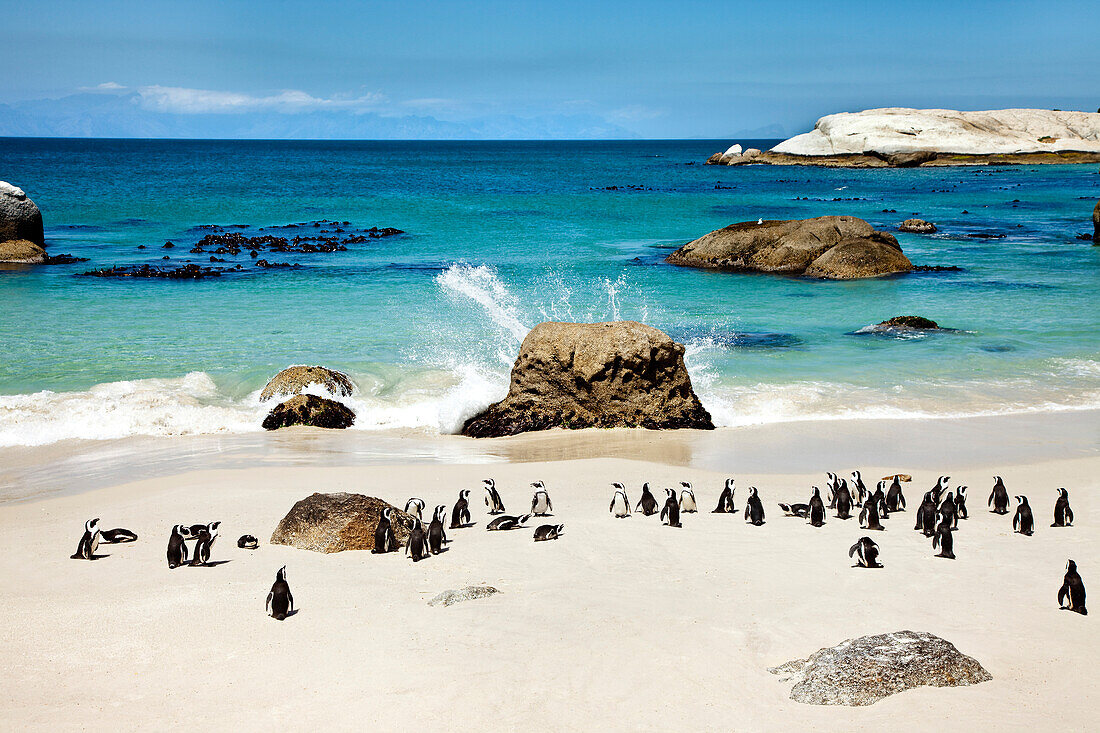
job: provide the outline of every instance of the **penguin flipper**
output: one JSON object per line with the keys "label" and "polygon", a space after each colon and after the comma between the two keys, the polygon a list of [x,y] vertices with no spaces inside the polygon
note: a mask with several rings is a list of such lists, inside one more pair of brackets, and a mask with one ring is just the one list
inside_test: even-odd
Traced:
{"label": "penguin flipper", "polygon": [[271,590],[267,596],[265,607],[266,612],[270,613],[271,605],[272,599],[273,601],[274,590]]}
{"label": "penguin flipper", "polygon": [[850,558],[854,556],[859,546],[859,542],[857,540],[857,543],[852,546],[849,551],[849,556]]}
{"label": "penguin flipper", "polygon": [[294,601],[293,596],[288,586],[287,591],[287,595],[289,603],[288,611],[293,612],[294,610]]}
{"label": "penguin flipper", "polygon": [[1064,600],[1068,593],[1068,585],[1064,582],[1059,591],[1058,596],[1058,602],[1060,607],[1064,605]]}
{"label": "penguin flipper", "polygon": [[995,490],[991,493],[987,502],[987,506],[992,506],[995,495]]}
{"label": "penguin flipper", "polygon": [[1068,525],[1072,524],[1073,520],[1073,513],[1071,508],[1068,505],[1065,510],[1065,517],[1064,515],[1065,524]]}

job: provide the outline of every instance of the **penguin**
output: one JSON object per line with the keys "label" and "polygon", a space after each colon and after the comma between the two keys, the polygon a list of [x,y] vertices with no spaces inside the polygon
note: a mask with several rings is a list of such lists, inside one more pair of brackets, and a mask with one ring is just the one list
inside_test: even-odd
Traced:
{"label": "penguin", "polygon": [[174,569],[188,562],[188,553],[185,541],[185,534],[190,532],[182,525],[177,524],[173,526],[172,532],[167,547],[167,561],[169,569]]}
{"label": "penguin", "polygon": [[622,483],[616,482],[612,484],[615,491],[611,503],[608,510],[617,518],[630,518],[629,500],[627,496],[625,487]]}
{"label": "penguin", "polygon": [[877,485],[876,489],[871,498],[875,503],[878,511],[882,519],[889,519],[889,514],[886,499],[885,488],[886,482],[880,480]]}
{"label": "penguin", "polygon": [[552,504],[549,496],[542,481],[538,481],[531,484],[535,491],[532,498],[531,507],[531,513],[537,516],[545,516],[553,510]]}
{"label": "penguin", "polygon": [[293,597],[286,579],[286,565],[277,571],[276,579],[267,597],[265,609],[271,617],[281,621],[286,619],[289,614],[294,611],[294,604]]}
{"label": "penguin", "polygon": [[950,520],[952,530],[957,529],[958,517],[957,519],[956,507],[953,492],[948,491],[944,499],[937,510],[947,516]]}
{"label": "penguin", "polygon": [[906,504],[899,477],[895,475],[886,494],[886,504],[889,511],[894,512],[904,511]]}
{"label": "penguin", "polygon": [[193,524],[188,527],[187,539],[197,540],[203,531],[207,529],[209,525],[207,524]]}
{"label": "penguin", "polygon": [[735,480],[732,478],[727,478],[725,482],[725,486],[720,495],[716,509],[711,513],[735,513],[734,499],[735,489]]}
{"label": "penguin", "polygon": [[644,516],[649,516],[657,512],[657,502],[650,491],[648,482],[643,484],[641,497],[636,507],[635,511],[641,510]]}
{"label": "penguin", "polygon": [[1015,496],[1018,504],[1013,521],[1013,527],[1016,532],[1024,535],[1031,536],[1034,531],[1034,518],[1026,496]]}
{"label": "penguin", "polygon": [[838,476],[831,472],[827,472],[827,476],[829,480],[827,484],[828,509],[835,509],[837,496],[841,483]]}
{"label": "penguin", "polygon": [[808,504],[798,503],[792,504],[778,503],[778,506],[784,511],[785,515],[794,517],[807,518],[809,515],[810,506]]}
{"label": "penguin", "polygon": [[941,511],[939,514],[940,522],[936,529],[932,539],[932,543],[933,549],[939,548],[940,552],[936,557],[951,559],[955,559],[953,552],[952,521],[952,516]]}
{"label": "penguin", "polygon": [[199,532],[191,562],[191,566],[204,566],[209,562],[212,546],[218,535],[218,528],[221,522],[212,522]]}
{"label": "penguin", "polygon": [[849,554],[850,558],[858,554],[857,566],[867,568],[879,568],[883,567],[877,560],[879,552],[878,545],[869,537],[861,537],[850,549]]}
{"label": "penguin", "polygon": [[430,554],[427,536],[424,530],[423,524],[420,519],[414,519],[406,545],[406,556],[410,556],[415,563],[426,557]]}
{"label": "penguin", "polygon": [[76,552],[70,557],[73,559],[79,559],[94,560],[96,551],[99,545],[100,539],[100,532],[97,526],[100,518],[95,518],[90,520],[86,521],[84,531],[80,540]]}
{"label": "penguin", "polygon": [[880,523],[878,509],[878,505],[873,496],[868,495],[863,504],[859,517],[860,527],[870,530],[886,530]]}
{"label": "penguin", "polygon": [[452,529],[462,528],[470,523],[471,518],[468,506],[468,498],[470,494],[470,490],[463,489],[459,493],[459,497],[454,506],[452,512],[450,527]]}
{"label": "penguin", "polygon": [[967,486],[960,486],[956,489],[955,496],[955,501],[956,515],[957,519],[968,520],[968,513],[966,505],[966,494]]}
{"label": "penguin", "polygon": [[254,550],[258,548],[259,544],[257,538],[251,535],[246,534],[241,536],[238,540],[237,543],[238,548]]}
{"label": "penguin", "polygon": [[1072,526],[1073,518],[1073,513],[1069,504],[1068,491],[1064,488],[1058,488],[1059,495],[1055,505],[1054,514],[1054,523],[1050,526],[1055,527],[1067,527]]}
{"label": "penguin", "polygon": [[992,506],[992,513],[1003,514],[1008,514],[1009,496],[1006,488],[1004,485],[1002,477],[994,476],[995,482],[991,493],[987,502],[987,506]]}
{"label": "penguin", "polygon": [[128,529],[122,528],[114,528],[116,529],[102,530],[100,533],[101,542],[112,544],[117,543],[125,543],[137,541],[137,534]]}
{"label": "penguin", "polygon": [[404,509],[404,512],[418,519],[422,519],[422,512],[426,505],[425,501],[416,497],[412,497],[407,502]]}
{"label": "penguin", "polygon": [[501,498],[495,486],[495,480],[486,478],[483,482],[486,493],[485,499],[485,503],[489,510],[490,515],[500,514],[504,512],[505,508]]}
{"label": "penguin", "polygon": [[744,516],[746,521],[756,526],[759,526],[765,523],[765,514],[762,502],[755,487],[749,487],[749,495],[746,501]]}
{"label": "penguin", "polygon": [[564,528],[564,523],[557,525],[541,525],[535,530],[534,537],[535,542],[554,540],[558,539],[562,533]]}
{"label": "penguin", "polygon": [[940,476],[935,487],[932,490],[932,497],[934,502],[939,505],[943,494],[947,488],[947,484],[950,478],[949,476]]}
{"label": "penguin", "polygon": [[853,482],[853,486],[855,490],[853,495],[856,501],[857,505],[861,505],[865,502],[866,497],[869,492],[864,482],[860,471],[853,471],[852,474]]}
{"label": "penguin", "polygon": [[532,514],[526,514],[519,516],[515,516],[505,515],[498,517],[487,524],[485,528],[489,531],[504,531],[518,528],[524,524],[531,518]]}
{"label": "penguin", "polygon": [[[1086,595],[1082,580],[1077,570],[1076,562],[1068,559],[1066,572],[1063,583],[1058,594],[1058,600],[1060,608],[1073,611],[1083,615],[1087,615],[1087,609],[1085,603]],[[1068,599],[1068,605],[1064,604]]]}
{"label": "penguin", "polygon": [[679,519],[680,515],[679,506],[676,493],[674,489],[665,489],[667,497],[661,512],[660,519],[671,527],[682,527]]}
{"label": "penguin", "polygon": [[682,488],[680,492],[680,509],[681,513],[697,513],[697,503],[690,482],[681,482]]}
{"label": "penguin", "polygon": [[834,493],[834,508],[838,519],[846,520],[851,518],[851,512],[853,505],[853,499],[846,482],[841,481],[841,484]]}
{"label": "penguin", "polygon": [[428,543],[430,554],[437,555],[443,551],[443,545],[446,541],[446,537],[444,527],[444,519],[446,515],[446,507],[442,505],[436,507],[434,512],[433,517],[428,529]]}
{"label": "penguin", "polygon": [[934,534],[934,528],[937,510],[933,495],[933,491],[929,490],[925,495],[919,508],[916,513],[916,522],[914,528],[917,531],[922,531],[925,536],[930,537]]}
{"label": "penguin", "polygon": [[825,522],[825,518],[826,508],[820,494],[820,490],[816,485],[813,489],[813,494],[809,501],[809,523],[815,527],[821,527]]}
{"label": "penguin", "polygon": [[392,509],[388,507],[383,508],[374,532],[374,545],[371,551],[372,554],[381,554],[390,552],[398,548],[395,532],[392,526]]}

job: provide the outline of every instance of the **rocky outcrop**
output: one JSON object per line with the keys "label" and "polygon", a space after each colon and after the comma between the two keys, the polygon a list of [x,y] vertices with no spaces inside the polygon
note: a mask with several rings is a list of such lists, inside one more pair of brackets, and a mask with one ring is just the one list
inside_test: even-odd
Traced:
{"label": "rocky outcrop", "polygon": [[832,279],[853,279],[909,272],[913,267],[893,235],[875,230],[867,221],[851,216],[830,216],[801,220],[742,222],[714,231],[679,248],[666,259],[669,264],[739,272],[762,272]]}
{"label": "rocky outcrop", "polygon": [[461,602],[483,598],[499,593],[497,589],[491,586],[468,586],[461,589],[444,591],[438,594],[428,601],[428,605],[433,606],[449,606]]}
{"label": "rocky outcrop", "polygon": [[861,706],[870,705],[890,695],[920,686],[946,687],[967,686],[991,680],[992,676],[974,659],[959,652],[953,644],[930,633],[907,630],[847,640],[834,647],[822,649],[806,659],[796,660],[768,670],[786,681],[794,681],[790,699],[808,704]]}
{"label": "rocky outcrop", "polygon": [[46,262],[48,256],[44,248],[27,240],[21,239],[14,239],[0,242],[0,262],[9,263],[37,264]]}
{"label": "rocky outcrop", "polygon": [[313,394],[295,396],[276,406],[263,420],[262,427],[267,430],[272,430],[297,425],[333,429],[341,429],[349,427],[354,423],[355,415],[353,411],[341,403],[314,395]]}
{"label": "rocky outcrop", "polygon": [[269,542],[324,553],[331,553],[349,550],[371,550],[374,546],[374,533],[383,510],[387,508],[392,509],[391,522],[399,545],[404,545],[412,525],[413,517],[380,499],[364,495],[340,492],[336,493],[317,493],[297,502],[278,524]]}
{"label": "rocky outcrop", "polygon": [[20,188],[0,180],[0,262],[39,263],[46,260],[42,216],[37,206]]}
{"label": "rocky outcrop", "polygon": [[903,221],[898,227],[899,231],[903,232],[924,234],[938,232],[936,224],[919,219],[914,218]]}
{"label": "rocky outcrop", "polygon": [[935,321],[919,316],[907,315],[893,317],[876,325],[880,328],[910,329],[921,330],[930,330],[939,329],[938,325]]}
{"label": "rocky outcrop", "polygon": [[655,429],[714,428],[711,417],[694,392],[683,361],[684,347],[661,331],[640,323],[630,321],[588,324],[550,322],[539,324],[525,337],[512,370],[508,395],[465,423],[461,433],[473,437],[493,437],[554,428],[622,427]]}
{"label": "rocky outcrop", "polygon": [[312,384],[321,385],[332,395],[342,397],[351,395],[354,388],[350,378],[344,373],[321,366],[291,366],[281,371],[270,380],[261,392],[260,401],[267,401],[275,397],[297,395]]}

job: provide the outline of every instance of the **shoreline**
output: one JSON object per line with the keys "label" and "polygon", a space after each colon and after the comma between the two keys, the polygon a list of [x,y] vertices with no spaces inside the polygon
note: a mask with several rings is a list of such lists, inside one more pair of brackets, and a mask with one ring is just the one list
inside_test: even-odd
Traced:
{"label": "shoreline", "polygon": [[925,160],[914,161],[911,154],[903,154],[896,157],[906,162],[891,162],[895,156],[860,153],[850,153],[830,155],[801,155],[765,151],[747,158],[723,156],[717,153],[706,160],[705,165],[733,166],[752,165],[796,166],[813,166],[831,168],[892,168],[937,167],[993,166],[1006,165],[1076,165],[1100,163],[1100,153],[1088,151],[1060,151],[1006,154],[958,154],[947,152],[933,152]]}

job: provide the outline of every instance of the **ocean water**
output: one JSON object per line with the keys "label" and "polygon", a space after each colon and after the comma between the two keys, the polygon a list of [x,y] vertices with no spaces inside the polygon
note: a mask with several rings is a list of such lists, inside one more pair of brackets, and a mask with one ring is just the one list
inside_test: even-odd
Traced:
{"label": "ocean water", "polygon": [[[506,392],[509,369],[526,330],[541,320],[639,320],[664,329],[688,346],[687,363],[697,390],[719,425],[877,417],[959,416],[1100,408],[1100,249],[1075,237],[1091,230],[1091,211],[1100,191],[1095,165],[886,170],[703,166],[701,161],[730,141],[540,142],[339,142],[54,140],[0,139],[0,177],[24,188],[44,212],[48,251],[90,258],[90,263],[0,270],[0,446],[41,445],[65,439],[255,431],[265,411],[257,394],[271,374],[292,363],[323,364],[349,372],[356,382],[357,430],[414,428],[446,434]],[[665,265],[663,257],[688,240],[735,221],[850,213],[889,231],[910,215],[937,222],[938,235],[896,235],[916,264],[960,266],[962,272],[928,273],[853,282],[823,282],[764,275],[713,273]],[[211,263],[188,251],[210,224],[264,227],[321,219],[348,221],[355,227],[397,227],[407,234],[350,245],[345,253],[261,254],[262,258],[300,263],[301,268],[262,270],[245,254],[224,257],[244,270],[200,282],[79,277],[86,270],[113,265]],[[860,328],[899,314],[922,314],[958,331],[908,339],[855,335]]]}

